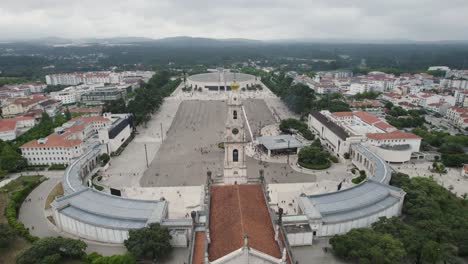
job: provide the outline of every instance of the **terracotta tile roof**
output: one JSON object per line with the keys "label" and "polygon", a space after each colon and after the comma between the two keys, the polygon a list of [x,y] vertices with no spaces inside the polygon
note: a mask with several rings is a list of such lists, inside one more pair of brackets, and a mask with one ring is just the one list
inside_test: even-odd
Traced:
{"label": "terracotta tile roof", "polygon": [[387,133],[369,133],[367,134],[367,138],[376,140],[393,139],[420,139],[420,137],[413,133],[398,131],[398,130],[393,132]]}
{"label": "terracotta tile roof", "polygon": [[349,117],[353,116],[353,112],[335,112],[331,114],[334,116],[337,117]]}
{"label": "terracotta tile roof", "polygon": [[274,238],[274,232],[269,213],[264,197],[262,189],[260,185],[227,185],[223,186],[211,186],[211,192],[210,227],[209,225],[211,242],[209,246],[209,260],[213,261],[230,253],[242,247],[244,234],[248,234],[250,247],[277,258],[281,258],[281,253],[278,245]]}
{"label": "terracotta tile roof", "polygon": [[102,110],[102,108],[97,107],[95,108],[69,108],[69,111],[73,113],[100,113]]}
{"label": "terracotta tile roof", "polygon": [[408,102],[399,102],[398,105],[410,107],[415,107],[417,106]]}
{"label": "terracotta tile roof", "polygon": [[110,120],[104,117],[100,116],[91,116],[87,117],[77,117],[72,119],[65,124],[73,124],[73,125],[64,129],[66,131],[62,134],[53,133],[46,137],[47,141],[41,145],[37,140],[33,140],[21,146],[22,148],[39,147],[71,147],[79,145],[82,141],[79,139],[70,138],[72,135],[85,129],[88,124],[92,122],[111,122]]}
{"label": "terracotta tile roof", "polygon": [[373,124],[377,122],[381,122],[381,120],[375,116],[366,112],[358,111],[352,113],[358,117],[363,121],[369,124]]}
{"label": "terracotta tile roof", "polygon": [[465,170],[463,171],[468,171],[468,164],[465,164],[463,168]]}
{"label": "terracotta tile roof", "polygon": [[67,139],[63,134],[59,135],[54,133],[46,137],[47,140],[44,144],[40,144],[37,140],[32,140],[28,142],[21,146],[21,148],[45,147],[71,147],[75,146],[80,145],[82,141],[79,139]]}
{"label": "terracotta tile roof", "polygon": [[374,124],[374,126],[378,128],[386,131],[392,129],[396,129],[396,128],[389,124],[383,121],[381,121]]}
{"label": "terracotta tile roof", "polygon": [[383,96],[384,96],[392,98],[398,98],[396,99],[401,98],[401,96],[397,94],[393,93],[384,93]]}
{"label": "terracotta tile roof", "polygon": [[194,247],[192,259],[192,264],[203,264],[204,254],[204,248],[205,236],[205,232],[196,232],[195,235]]}
{"label": "terracotta tile roof", "polygon": [[12,119],[0,119],[0,131],[8,131],[15,130],[16,126],[16,121]]}
{"label": "terracotta tile roof", "polygon": [[48,99],[47,97],[40,95],[32,95],[34,96],[26,97],[22,97],[13,99],[12,103],[15,104],[26,106],[32,105]]}
{"label": "terracotta tile roof", "polygon": [[450,110],[460,113],[463,113],[468,112],[468,108],[458,107],[451,107]]}

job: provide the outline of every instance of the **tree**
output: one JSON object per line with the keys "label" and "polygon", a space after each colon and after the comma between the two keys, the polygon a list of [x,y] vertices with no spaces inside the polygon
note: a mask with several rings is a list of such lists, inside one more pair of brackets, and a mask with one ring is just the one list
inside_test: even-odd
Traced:
{"label": "tree", "polygon": [[167,256],[171,252],[172,248],[170,242],[171,236],[167,228],[162,226],[157,223],[153,223],[147,227],[139,229],[129,231],[129,238],[123,242],[130,253],[132,253],[135,257],[139,258],[150,259],[161,259]]}
{"label": "tree", "polygon": [[386,102],[384,106],[384,108],[389,109],[391,109],[393,107],[393,103],[389,102]]}
{"label": "tree", "polygon": [[298,158],[298,163],[303,167],[310,169],[325,169],[329,167],[330,167],[330,162],[328,158],[329,157],[329,153],[323,150],[322,149],[312,145],[313,146],[307,146],[303,148],[299,151]]}
{"label": "tree", "polygon": [[87,246],[83,241],[68,238],[58,237],[48,237],[39,240],[33,243],[31,247],[19,254],[16,259],[16,264],[25,264],[48,263],[54,264],[59,262],[62,258],[77,259],[81,259],[85,254],[85,250]]}
{"label": "tree", "polygon": [[346,234],[342,235],[336,235],[330,239],[330,243],[337,255],[346,259],[358,261],[361,263],[382,263],[380,264],[400,263],[405,255],[405,251],[403,247],[402,243],[389,234],[380,234],[369,228],[359,228],[357,229],[353,229]]}
{"label": "tree", "polygon": [[15,172],[24,168],[27,164],[26,160],[20,154],[18,149],[11,145],[6,142],[0,142],[0,170],[11,172]]}
{"label": "tree", "polygon": [[100,160],[102,165],[106,165],[109,161],[110,160],[110,156],[106,153],[104,153],[100,156]]}
{"label": "tree", "polygon": [[5,248],[9,246],[12,241],[16,236],[16,234],[14,230],[7,224],[0,224],[0,248]]}
{"label": "tree", "polygon": [[67,107],[64,113],[65,114],[65,118],[67,121],[72,119],[72,115],[71,112],[70,112],[68,107]]}

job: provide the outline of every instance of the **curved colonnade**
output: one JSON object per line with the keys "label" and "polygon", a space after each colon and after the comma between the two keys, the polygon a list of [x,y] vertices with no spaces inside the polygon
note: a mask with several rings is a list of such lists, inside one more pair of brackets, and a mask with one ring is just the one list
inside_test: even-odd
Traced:
{"label": "curved colonnade", "polygon": [[352,144],[350,154],[352,161],[360,170],[364,170],[370,176],[364,181],[357,185],[347,189],[334,192],[316,195],[302,195],[299,200],[299,210],[305,216],[312,230],[316,236],[331,236],[337,234],[342,234],[347,232],[354,228],[367,227],[378,220],[381,217],[390,217],[400,215],[404,199],[406,193],[401,189],[389,185],[391,177],[392,171],[390,167],[384,160],[361,144]]}
{"label": "curved colonnade", "polygon": [[74,161],[65,171],[62,184],[64,189],[64,196],[56,198],[52,205],[55,220],[57,227],[66,232],[86,239],[110,243],[121,243],[128,238],[128,230],[132,229],[145,227],[148,223],[162,223],[167,218],[168,210],[168,205],[167,201],[155,201],[130,199],[112,195],[96,190],[87,186],[86,181],[99,164],[100,145],[94,145],[83,155]]}

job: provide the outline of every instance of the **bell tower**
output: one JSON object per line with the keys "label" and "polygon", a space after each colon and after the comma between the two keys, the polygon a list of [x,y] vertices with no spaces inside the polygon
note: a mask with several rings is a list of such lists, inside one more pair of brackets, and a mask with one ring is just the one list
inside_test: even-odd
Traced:
{"label": "bell tower", "polygon": [[234,81],[231,85],[232,92],[229,97],[227,105],[228,109],[227,118],[225,126],[225,134],[224,147],[225,151],[224,164],[224,177],[223,175],[224,184],[232,184],[239,183],[237,184],[247,183],[247,171],[245,157],[245,150],[246,144],[244,126],[242,103],[239,93],[239,85]]}

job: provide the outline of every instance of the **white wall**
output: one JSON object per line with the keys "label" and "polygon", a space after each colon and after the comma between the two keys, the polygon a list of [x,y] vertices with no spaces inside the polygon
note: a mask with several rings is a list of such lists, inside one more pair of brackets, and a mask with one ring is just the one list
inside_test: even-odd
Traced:
{"label": "white wall", "polygon": [[6,131],[0,131],[0,140],[6,141],[7,140],[14,140],[16,137],[16,129],[12,130]]}
{"label": "white wall", "polygon": [[306,232],[302,233],[288,233],[287,235],[288,241],[291,246],[297,246],[312,245],[313,239],[313,233],[311,232]]}
{"label": "white wall", "polygon": [[399,215],[400,211],[403,202],[402,198],[399,203],[397,203],[390,207],[378,213],[353,220],[339,223],[332,223],[330,224],[324,223],[317,233],[318,236],[332,236],[336,234],[343,234],[348,232],[354,228],[369,227],[373,223],[378,221],[380,217],[388,217],[388,218]]}
{"label": "white wall", "polygon": [[54,218],[58,221],[57,225],[64,231],[78,236],[86,239],[103,242],[110,243],[123,243],[128,237],[128,230],[124,230],[110,229],[102,227],[93,226],[79,221],[60,213],[56,211],[54,213],[55,217]]}

